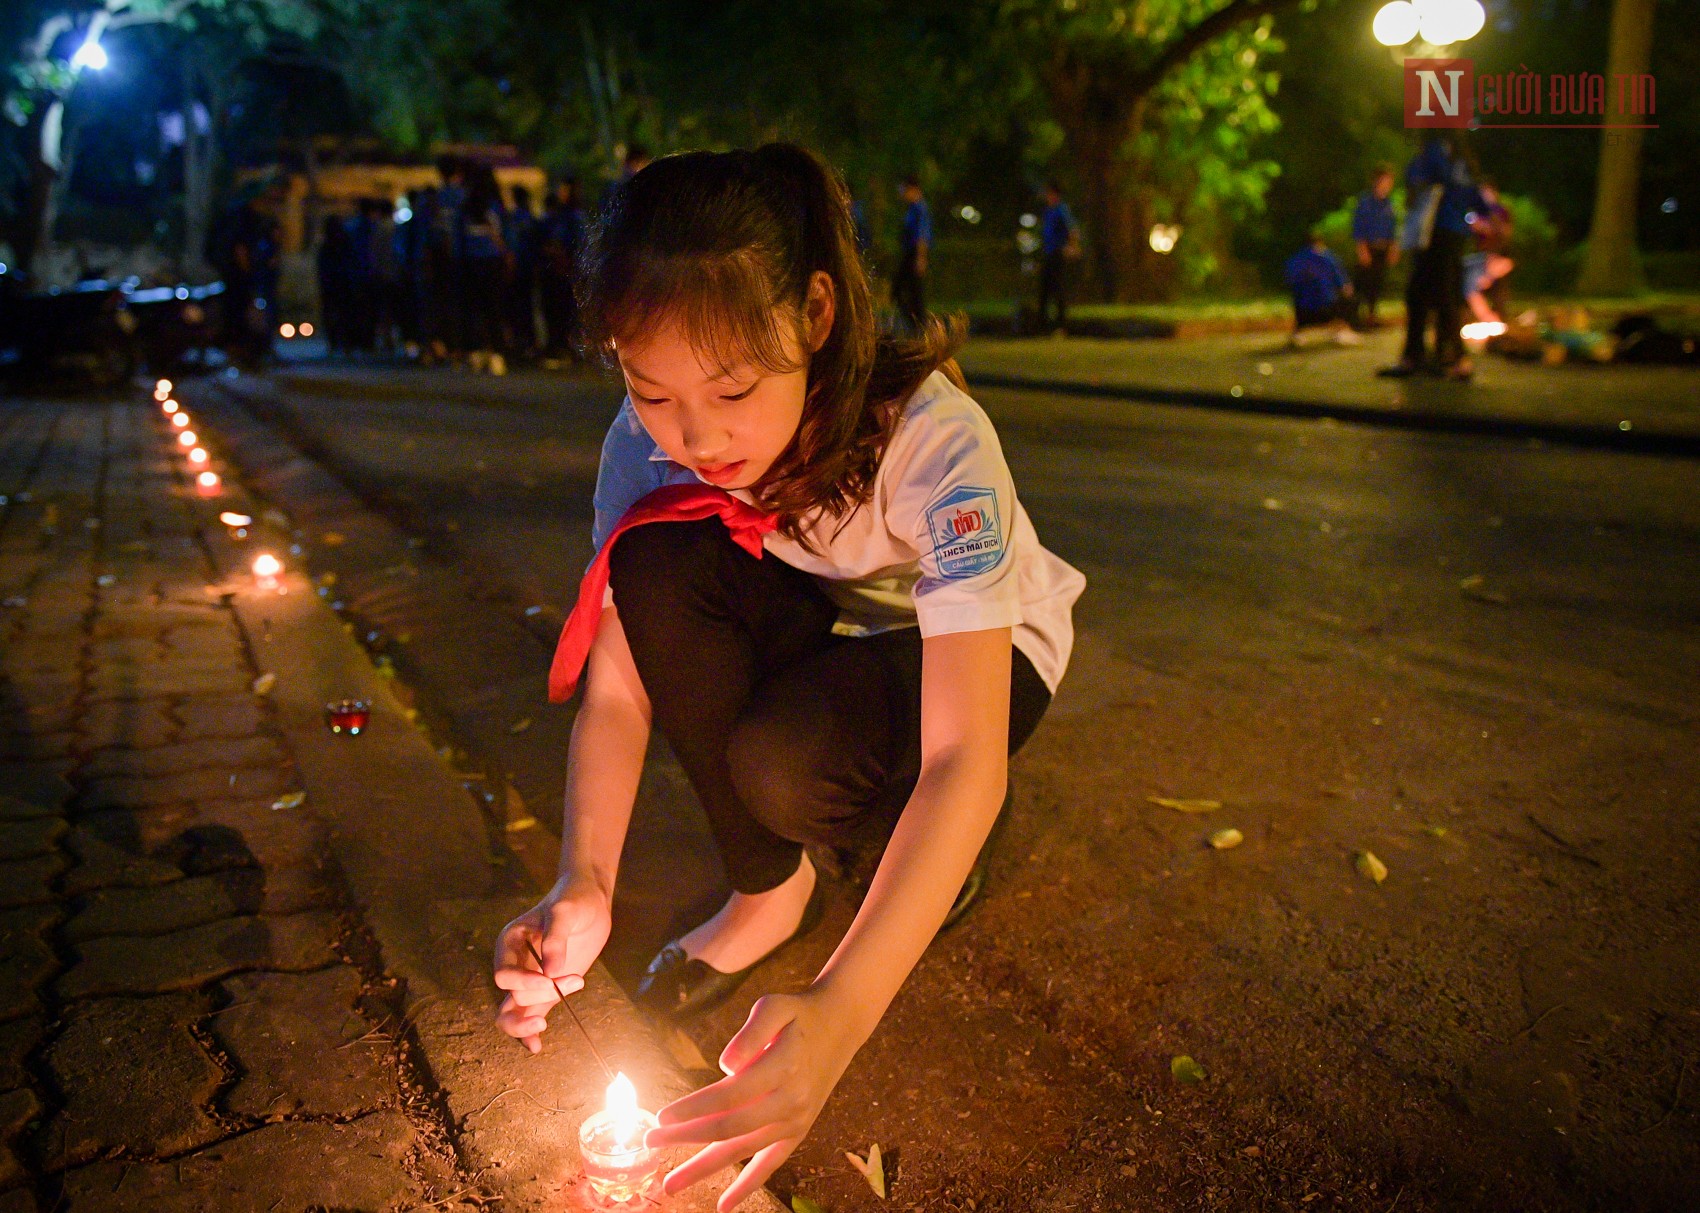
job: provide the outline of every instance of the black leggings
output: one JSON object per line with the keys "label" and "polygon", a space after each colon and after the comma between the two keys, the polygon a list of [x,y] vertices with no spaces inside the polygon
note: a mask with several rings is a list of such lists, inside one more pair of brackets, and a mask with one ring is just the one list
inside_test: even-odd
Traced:
{"label": "black leggings", "polygon": [[[731,886],[744,894],[767,891],[796,873],[804,843],[844,843],[874,819],[890,832],[920,773],[921,637],[914,627],[857,639],[831,633],[838,611],[809,575],[770,555],[758,559],[736,545],[718,518],[690,522],[662,522],[636,527],[620,536],[611,557],[612,584],[620,619],[659,730],[673,748],[705,810]],[[1025,654],[1012,652],[1010,753],[1026,741],[1049,706],[1051,695]]]}

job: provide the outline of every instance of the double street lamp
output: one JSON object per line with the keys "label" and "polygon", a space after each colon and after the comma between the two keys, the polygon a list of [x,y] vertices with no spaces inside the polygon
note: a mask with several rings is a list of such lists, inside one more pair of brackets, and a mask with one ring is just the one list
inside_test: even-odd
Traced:
{"label": "double street lamp", "polygon": [[1475,37],[1485,25],[1486,12],[1479,0],[1391,0],[1376,13],[1372,27],[1375,38],[1386,47],[1400,47],[1418,39],[1433,47],[1443,47]]}

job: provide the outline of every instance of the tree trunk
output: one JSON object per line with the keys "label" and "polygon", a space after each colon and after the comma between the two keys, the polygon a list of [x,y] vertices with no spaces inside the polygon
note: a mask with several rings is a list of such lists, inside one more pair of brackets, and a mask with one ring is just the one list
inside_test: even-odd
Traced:
{"label": "tree trunk", "polygon": [[[1632,293],[1645,285],[1635,239],[1643,130],[1615,130],[1602,133],[1595,205],[1585,259],[1576,290],[1590,295],[1620,295]],[[1614,0],[1608,57],[1608,96],[1618,96],[1616,82],[1648,72],[1655,0]]]}
{"label": "tree trunk", "polygon": [[[189,53],[182,56],[184,134],[183,159],[184,195],[184,226],[180,265],[184,277],[198,279],[210,276],[211,270],[206,257],[208,238],[211,226],[214,175],[216,168],[217,105],[211,89],[202,87],[206,77]],[[199,101],[207,114],[207,131],[203,134],[197,130],[195,107]],[[200,101],[203,90],[206,94],[205,102]]]}

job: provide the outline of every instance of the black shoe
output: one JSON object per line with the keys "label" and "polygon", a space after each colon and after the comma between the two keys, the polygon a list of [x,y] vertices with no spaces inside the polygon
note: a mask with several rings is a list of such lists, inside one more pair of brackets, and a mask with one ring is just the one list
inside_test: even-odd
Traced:
{"label": "black shoe", "polygon": [[941,932],[954,926],[963,918],[976,902],[984,887],[988,875],[990,859],[995,850],[1008,814],[1011,797],[1006,793],[1005,799],[973,866],[940,928]]}
{"label": "black shoe", "polygon": [[1397,363],[1380,369],[1376,373],[1377,377],[1402,379],[1410,377],[1418,373],[1421,368],[1417,364],[1404,360]]}
{"label": "black shoe", "polygon": [[733,973],[723,973],[701,960],[689,957],[678,940],[667,943],[650,963],[633,996],[633,1003],[661,1018],[677,1021],[694,1018],[720,1005],[732,995],[758,964],[770,958],[791,942],[808,934],[818,925],[824,913],[824,899],[819,875],[796,932],[754,964]]}

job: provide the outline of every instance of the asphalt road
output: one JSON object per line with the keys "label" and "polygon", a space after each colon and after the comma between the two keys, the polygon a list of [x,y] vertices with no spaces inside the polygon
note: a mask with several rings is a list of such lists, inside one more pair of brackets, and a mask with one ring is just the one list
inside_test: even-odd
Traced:
{"label": "asphalt road", "polygon": [[[1688,461],[1009,391],[984,391],[1025,503],[1044,542],[1087,574],[1073,665],[1048,718],[1013,769],[1014,813],[984,906],[931,949],[776,1187],[840,1209],[1689,1209],[1700,1192],[1700,816],[1700,468]],[[585,564],[598,445],[618,396],[589,375],[480,379],[452,373],[295,367],[256,412],[330,469],[373,511],[411,535],[434,576],[456,579],[490,610],[531,625],[540,687],[548,634]],[[627,865],[629,926],[617,936],[609,965],[628,980],[657,941],[715,899],[715,872],[680,780],[657,755]],[[852,914],[858,889],[844,879],[823,930],[763,967],[739,1000],[692,1031],[710,1059],[759,993],[806,982]],[[561,785],[554,743],[502,759],[534,803]],[[890,1205],[880,1207],[841,1154],[879,1141],[893,1179]],[[461,638],[411,632],[405,644],[477,680],[480,661]],[[1193,815],[1151,798],[1215,799],[1222,807]],[[1193,1086],[1170,1076],[1181,1053],[1209,1074]],[[538,736],[559,737],[564,718],[537,702]],[[1239,848],[1216,852],[1204,840],[1226,826],[1244,833]],[[1355,870],[1362,849],[1386,863],[1380,885]]]}

